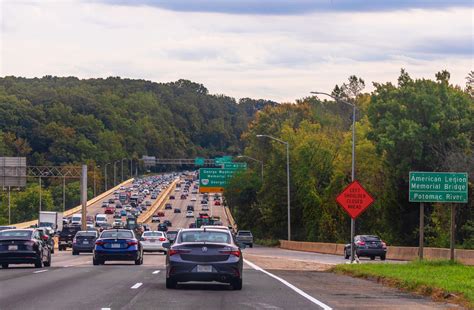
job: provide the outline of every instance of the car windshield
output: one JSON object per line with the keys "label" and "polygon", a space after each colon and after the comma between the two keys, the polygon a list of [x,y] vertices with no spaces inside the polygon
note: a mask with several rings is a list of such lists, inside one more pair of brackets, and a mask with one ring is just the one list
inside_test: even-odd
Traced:
{"label": "car windshield", "polygon": [[210,231],[186,231],[181,233],[180,238],[180,242],[202,242],[223,243],[230,243],[230,235],[224,232]]}
{"label": "car windshield", "polygon": [[143,233],[143,236],[150,237],[159,237],[163,236],[163,233],[161,232],[147,232]]}
{"label": "car windshield", "polygon": [[23,239],[30,239],[31,237],[32,231],[26,230],[2,230],[4,231],[0,231],[0,239],[18,238]]}
{"label": "car windshield", "polygon": [[89,231],[87,232],[81,231],[76,234],[76,237],[95,237],[96,235],[96,233],[94,232],[89,232]]}
{"label": "car windshield", "polygon": [[134,238],[133,233],[129,231],[104,231],[101,236],[101,238],[121,239],[127,239]]}

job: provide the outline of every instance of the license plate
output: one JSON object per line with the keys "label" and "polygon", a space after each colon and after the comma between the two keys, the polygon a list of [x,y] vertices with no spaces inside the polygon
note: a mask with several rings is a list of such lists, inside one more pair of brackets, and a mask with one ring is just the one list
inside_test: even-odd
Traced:
{"label": "license plate", "polygon": [[9,245],[8,248],[8,250],[13,251],[14,250],[18,250],[18,245]]}
{"label": "license plate", "polygon": [[197,265],[197,272],[212,272],[212,266],[208,265]]}
{"label": "license plate", "polygon": [[151,242],[153,243],[157,241],[154,239],[150,239],[150,243]]}
{"label": "license plate", "polygon": [[110,246],[113,248],[119,248],[122,246],[118,243],[114,243]]}
{"label": "license plate", "polygon": [[89,244],[89,242],[87,241],[83,241],[83,244]]}

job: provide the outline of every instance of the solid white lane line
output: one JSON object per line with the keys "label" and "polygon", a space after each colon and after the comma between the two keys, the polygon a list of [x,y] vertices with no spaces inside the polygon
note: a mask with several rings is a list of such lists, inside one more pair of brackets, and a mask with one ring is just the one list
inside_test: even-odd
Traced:
{"label": "solid white lane line", "polygon": [[130,288],[132,289],[137,289],[143,285],[143,283],[137,283]]}
{"label": "solid white lane line", "polygon": [[75,265],[67,265],[63,266],[63,268],[66,268],[74,266]]}
{"label": "solid white lane line", "polygon": [[252,263],[245,259],[243,261],[254,269],[262,272],[275,279],[279,281],[299,294],[315,304],[319,306],[325,310],[332,310],[332,308],[315,298],[311,296],[295,286],[283,279],[271,273]]}
{"label": "solid white lane line", "polygon": [[157,271],[153,271],[152,274],[157,274],[161,271],[159,270],[155,270]]}
{"label": "solid white lane line", "polygon": [[111,308],[101,308],[101,310],[111,310]]}
{"label": "solid white lane line", "polygon": [[49,270],[39,270],[37,271],[32,272],[36,274],[39,273],[46,272]]}

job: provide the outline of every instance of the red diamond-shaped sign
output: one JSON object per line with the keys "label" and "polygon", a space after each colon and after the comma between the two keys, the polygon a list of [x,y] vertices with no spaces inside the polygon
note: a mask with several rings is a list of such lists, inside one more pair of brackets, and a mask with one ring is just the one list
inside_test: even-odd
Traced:
{"label": "red diamond-shaped sign", "polygon": [[362,186],[358,181],[354,181],[347,186],[338,196],[336,199],[337,203],[344,208],[347,213],[354,219],[358,217],[362,213],[375,201],[371,196]]}

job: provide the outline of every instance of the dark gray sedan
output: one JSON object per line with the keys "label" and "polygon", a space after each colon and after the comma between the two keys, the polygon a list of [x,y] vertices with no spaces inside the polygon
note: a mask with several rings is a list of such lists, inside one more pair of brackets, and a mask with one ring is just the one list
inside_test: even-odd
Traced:
{"label": "dark gray sedan", "polygon": [[201,228],[203,229],[184,229],[180,230],[173,245],[168,252],[166,260],[166,288],[175,288],[178,282],[198,281],[209,282],[214,281],[224,283],[228,283],[236,290],[242,290],[242,277],[243,259],[241,250],[234,242],[231,233],[225,230]]}
{"label": "dark gray sedan", "polygon": [[95,241],[97,240],[98,236],[98,232],[94,230],[91,230],[87,231],[79,231],[77,232],[72,244],[72,255],[79,255],[80,252],[87,252],[92,253],[94,249],[95,245]]}
{"label": "dark gray sedan", "polygon": [[[382,260],[386,260],[386,255],[387,249],[386,245],[378,236],[370,235],[356,235],[354,238],[354,246],[355,254],[359,257],[370,257],[371,260],[374,260],[377,255]],[[345,244],[344,255],[347,260],[350,256],[350,244]]]}

